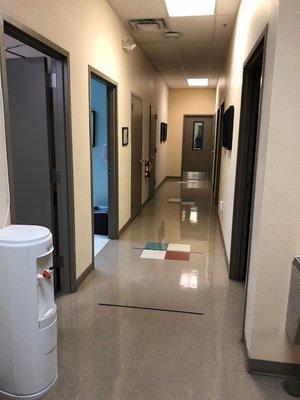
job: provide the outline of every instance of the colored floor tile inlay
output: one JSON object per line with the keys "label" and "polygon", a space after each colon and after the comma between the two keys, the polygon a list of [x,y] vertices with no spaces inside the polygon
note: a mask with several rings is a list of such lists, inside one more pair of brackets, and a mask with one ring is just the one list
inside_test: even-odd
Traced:
{"label": "colored floor tile inlay", "polygon": [[142,253],[140,258],[149,259],[158,259],[163,260],[165,259],[166,251],[156,250],[152,250],[144,249]]}
{"label": "colored floor tile inlay", "polygon": [[173,260],[184,261],[189,261],[191,246],[187,244],[175,244],[169,243],[151,242],[147,242],[143,250],[140,258],[145,259]]}
{"label": "colored floor tile inlay", "polygon": [[168,246],[168,244],[167,243],[151,242],[147,242],[145,246],[145,249],[152,250],[157,250],[166,251]]}
{"label": "colored floor tile inlay", "polygon": [[189,261],[190,254],[189,252],[173,251],[167,251],[165,256],[165,260],[172,260],[185,261]]}

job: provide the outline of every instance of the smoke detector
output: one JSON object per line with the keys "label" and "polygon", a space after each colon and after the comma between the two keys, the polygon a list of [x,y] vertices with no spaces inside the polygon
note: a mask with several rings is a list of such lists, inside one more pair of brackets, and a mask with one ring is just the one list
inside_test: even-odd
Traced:
{"label": "smoke detector", "polygon": [[166,38],[170,39],[171,40],[178,40],[180,38],[181,34],[179,32],[173,31],[169,31],[165,33]]}
{"label": "smoke detector", "polygon": [[153,19],[138,19],[130,20],[129,22],[131,26],[134,31],[149,32],[165,30],[166,29],[165,24],[163,19],[155,18]]}
{"label": "smoke detector", "polygon": [[122,38],[121,45],[122,43],[122,48],[125,53],[128,53],[134,50],[136,46],[136,45],[135,41],[131,38]]}

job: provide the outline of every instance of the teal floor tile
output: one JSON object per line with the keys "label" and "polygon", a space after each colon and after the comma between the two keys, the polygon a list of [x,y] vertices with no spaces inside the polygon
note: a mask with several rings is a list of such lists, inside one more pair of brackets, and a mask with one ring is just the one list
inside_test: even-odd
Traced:
{"label": "teal floor tile", "polygon": [[168,243],[151,242],[147,242],[145,246],[145,249],[151,250],[155,250],[166,251],[168,246]]}

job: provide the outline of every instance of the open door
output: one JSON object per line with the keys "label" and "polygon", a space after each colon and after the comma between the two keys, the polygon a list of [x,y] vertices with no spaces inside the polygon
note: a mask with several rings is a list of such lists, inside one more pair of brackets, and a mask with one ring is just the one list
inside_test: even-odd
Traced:
{"label": "open door", "polygon": [[4,27],[4,38],[5,58],[2,65],[4,72],[3,93],[5,105],[6,131],[9,179],[11,200],[10,214],[12,224],[19,224],[40,225],[49,228],[53,235],[54,255],[53,259],[55,291],[71,292],[75,290],[76,281],[75,272],[74,224],[73,183],[71,141],[71,134],[69,124],[67,57],[48,46],[52,43],[44,44],[27,33],[5,22]]}
{"label": "open door", "polygon": [[[39,225],[47,227],[53,234],[54,245],[57,241],[56,235],[57,229],[56,217],[57,213],[56,207],[57,203],[52,186],[51,173],[54,169],[52,163],[51,154],[53,154],[51,143],[50,122],[49,114],[50,102],[47,89],[47,59],[43,57],[36,57],[32,58],[15,58],[7,59],[7,74],[9,93],[9,102],[12,156],[13,198],[12,204],[14,217],[14,222],[20,224]],[[58,269],[55,269],[55,290],[60,291],[60,279]]]}

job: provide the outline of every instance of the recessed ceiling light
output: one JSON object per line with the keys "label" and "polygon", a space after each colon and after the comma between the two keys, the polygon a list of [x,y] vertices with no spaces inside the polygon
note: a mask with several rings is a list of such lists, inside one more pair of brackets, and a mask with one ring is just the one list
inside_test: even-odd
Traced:
{"label": "recessed ceiling light", "polygon": [[166,6],[170,17],[198,16],[214,15],[215,11],[216,0],[165,0]]}
{"label": "recessed ceiling light", "polygon": [[191,86],[198,87],[207,87],[208,85],[208,78],[201,78],[197,79],[191,78],[193,79],[187,79],[188,85]]}

